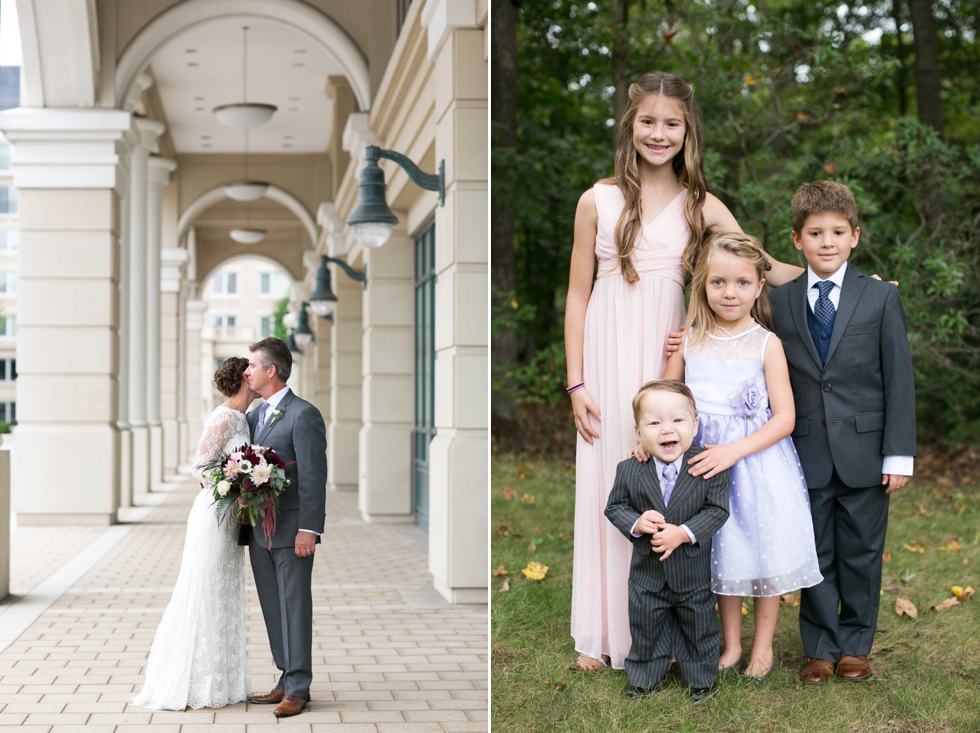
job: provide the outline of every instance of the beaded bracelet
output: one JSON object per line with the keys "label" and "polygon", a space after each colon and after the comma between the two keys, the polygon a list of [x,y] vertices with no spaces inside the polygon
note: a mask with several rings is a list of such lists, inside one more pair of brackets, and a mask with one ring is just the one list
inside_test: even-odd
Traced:
{"label": "beaded bracelet", "polygon": [[586,383],[582,382],[566,389],[566,391],[569,395],[575,391],[584,387]]}

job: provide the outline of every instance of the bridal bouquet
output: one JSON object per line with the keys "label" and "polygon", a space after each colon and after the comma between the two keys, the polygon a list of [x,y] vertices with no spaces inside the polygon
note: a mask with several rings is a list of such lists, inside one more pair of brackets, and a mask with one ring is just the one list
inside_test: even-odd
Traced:
{"label": "bridal bouquet", "polygon": [[279,498],[291,481],[284,477],[287,465],[272,448],[253,445],[245,445],[227,455],[223,453],[201,467],[214,496],[218,523],[230,516],[237,523],[254,527],[261,525],[265,538],[271,550],[271,539],[276,529]]}

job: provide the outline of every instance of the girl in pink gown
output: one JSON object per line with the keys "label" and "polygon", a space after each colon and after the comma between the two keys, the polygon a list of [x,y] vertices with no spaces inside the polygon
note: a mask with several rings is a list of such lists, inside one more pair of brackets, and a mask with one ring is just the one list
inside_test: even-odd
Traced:
{"label": "girl in pink gown", "polygon": [[[707,190],[703,170],[701,128],[692,88],[673,74],[653,71],[631,86],[616,155],[615,178],[601,181],[581,196],[576,212],[565,325],[568,386],[577,429],[576,492],[571,630],[580,668],[593,671],[609,663],[620,670],[631,646],[626,598],[631,545],[602,515],[617,467],[636,443],[630,400],[645,382],[662,377],[666,362],[665,348],[668,332],[679,330],[685,319],[683,292],[686,266],[690,268],[706,233],[741,230],[728,209]],[[799,273],[799,268],[775,263],[769,280],[780,284]]]}

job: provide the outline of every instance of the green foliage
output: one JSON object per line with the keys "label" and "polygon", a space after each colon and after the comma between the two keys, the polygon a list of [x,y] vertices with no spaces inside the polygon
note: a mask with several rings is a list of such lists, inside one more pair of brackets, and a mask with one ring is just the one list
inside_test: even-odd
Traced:
{"label": "green foliage", "polygon": [[[911,34],[904,2],[898,5],[904,31],[899,48],[890,1],[848,4],[777,0],[760,5],[741,0],[666,2],[630,2],[627,44],[631,80],[652,69],[671,71],[695,86],[706,140],[705,163],[710,189],[729,207],[744,230],[758,237],[776,259],[796,264],[804,263],[791,241],[790,198],[801,183],[828,177],[850,184],[860,205],[862,240],[853,260],[858,267],[898,281],[908,316],[920,404],[919,427],[954,443],[980,434],[980,362],[980,284],[976,258],[980,245],[980,127],[975,124],[980,105],[973,82],[980,72],[976,30],[980,18],[973,4],[960,0],[935,6],[944,79],[945,140],[916,123]],[[508,172],[493,180],[494,195],[507,195],[516,209],[517,313],[510,316],[522,353],[511,374],[524,402],[548,401],[549,374],[559,370],[564,304],[576,201],[596,181],[612,174],[613,154],[611,51],[615,42],[609,3],[574,0],[522,0],[518,17],[518,124],[516,148],[493,148],[494,161]],[[927,201],[942,202],[942,217],[928,214]]]}
{"label": "green foliage", "polygon": [[284,316],[289,312],[290,295],[288,293],[275,303],[275,309],[273,313],[274,321],[274,330],[273,335],[277,338],[283,341],[287,341],[288,337],[287,329],[283,321]]}
{"label": "green foliage", "polygon": [[11,428],[10,424],[5,421],[0,420],[0,434],[7,434],[11,432]]}

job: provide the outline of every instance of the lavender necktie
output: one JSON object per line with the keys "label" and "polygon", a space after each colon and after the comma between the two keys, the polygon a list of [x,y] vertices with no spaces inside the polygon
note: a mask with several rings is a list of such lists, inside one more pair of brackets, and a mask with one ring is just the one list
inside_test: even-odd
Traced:
{"label": "lavender necktie", "polygon": [[260,408],[259,416],[257,426],[257,433],[261,431],[265,424],[266,418],[270,404],[267,402],[263,402]]}
{"label": "lavender necktie", "polygon": [[676,466],[673,464],[668,464],[664,466],[662,474],[663,482],[663,495],[665,506],[669,503],[670,498],[676,479],[678,471]]}
{"label": "lavender necktie", "polygon": [[835,313],[835,307],[829,297],[830,293],[834,287],[834,283],[830,281],[820,281],[813,286],[819,289],[819,295],[814,307],[814,315],[817,321],[821,326],[825,326],[833,317]]}

